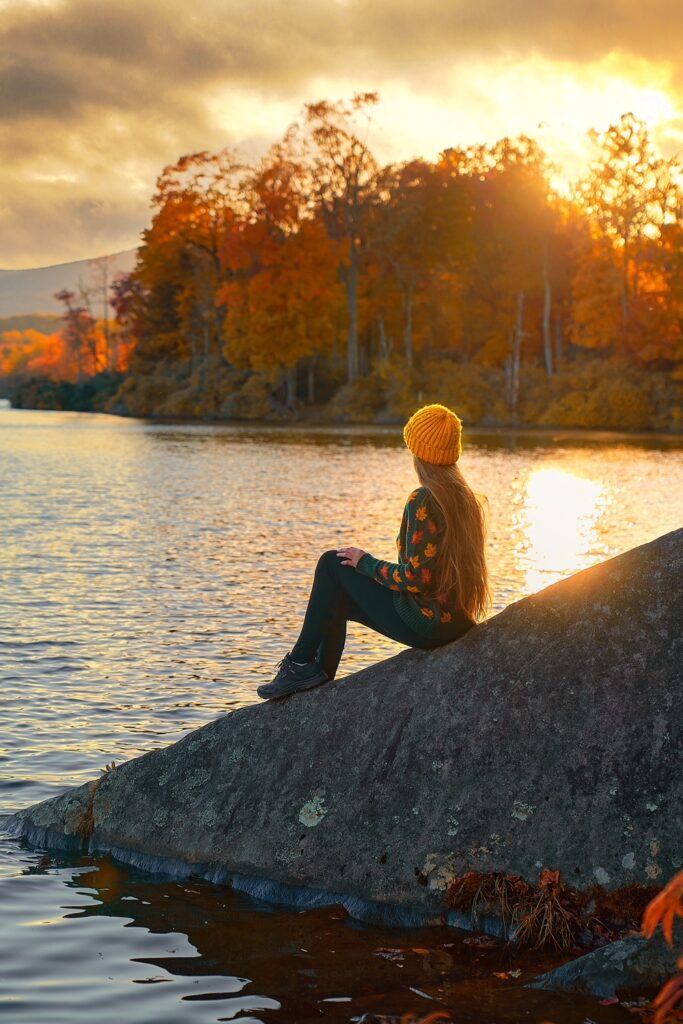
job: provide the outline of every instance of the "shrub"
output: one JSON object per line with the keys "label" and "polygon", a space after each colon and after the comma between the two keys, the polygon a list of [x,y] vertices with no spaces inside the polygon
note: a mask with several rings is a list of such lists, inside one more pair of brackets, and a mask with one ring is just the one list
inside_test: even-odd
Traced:
{"label": "shrub", "polygon": [[466,425],[499,423],[505,417],[505,410],[500,401],[503,384],[503,372],[473,363],[456,363],[450,360],[441,359],[425,361],[418,378],[421,396],[419,404],[441,403],[454,410]]}
{"label": "shrub", "polygon": [[401,355],[393,355],[377,361],[374,365],[370,376],[383,400],[384,407],[377,416],[386,422],[405,420],[414,412],[417,406],[416,395],[415,374],[413,369]]}
{"label": "shrub", "polygon": [[356,422],[372,422],[385,404],[382,390],[378,388],[376,380],[369,376],[358,380],[354,383],[343,385],[335,394],[324,410],[324,417],[332,420],[351,423]]}
{"label": "shrub", "polygon": [[[152,417],[160,414],[160,409],[171,396],[186,387],[187,377],[179,374],[177,368],[162,362],[157,365],[152,373],[143,375],[130,375],[125,378],[117,392],[113,395],[108,404],[107,411],[121,411],[129,415],[140,417]],[[185,415],[193,415],[190,410]]]}
{"label": "shrub", "polygon": [[267,418],[272,409],[272,399],[268,379],[263,375],[255,373],[248,376],[238,387],[223,398],[217,413],[224,418],[249,419],[260,419]]}
{"label": "shrub", "polygon": [[110,371],[105,371],[79,382],[56,380],[43,376],[22,377],[14,380],[8,389],[10,401],[16,408],[51,409],[78,411],[108,411],[108,407],[122,380],[122,373]]}
{"label": "shrub", "polygon": [[655,419],[656,409],[648,383],[632,369],[619,364],[596,359],[568,367],[549,380],[544,388],[540,385],[523,404],[525,418],[540,425],[634,430],[651,428]]}

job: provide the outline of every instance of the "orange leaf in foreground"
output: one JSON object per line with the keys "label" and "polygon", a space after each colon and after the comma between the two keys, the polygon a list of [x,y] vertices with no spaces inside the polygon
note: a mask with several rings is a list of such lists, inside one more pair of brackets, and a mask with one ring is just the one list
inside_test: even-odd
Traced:
{"label": "orange leaf in foreground", "polygon": [[[655,998],[652,1005],[656,1011],[653,1024],[666,1024],[670,1022],[683,1020],[683,974],[678,974],[667,982]],[[683,967],[683,960],[678,964]]]}
{"label": "orange leaf in foreground", "polygon": [[683,918],[683,872],[679,872],[668,884],[648,905],[643,916],[642,927],[643,934],[648,938],[652,937],[657,927],[661,922],[664,935],[670,946],[673,942],[673,929],[675,917],[679,916]]}

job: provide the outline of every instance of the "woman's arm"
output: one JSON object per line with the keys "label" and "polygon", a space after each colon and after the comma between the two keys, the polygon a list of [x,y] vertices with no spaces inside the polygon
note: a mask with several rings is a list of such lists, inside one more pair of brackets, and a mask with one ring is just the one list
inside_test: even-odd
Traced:
{"label": "woman's arm", "polygon": [[405,561],[391,562],[375,558],[369,553],[364,553],[356,565],[356,570],[393,590],[398,591],[427,594],[433,591],[433,579],[435,560],[438,549],[434,539],[438,529],[431,497],[424,487],[412,493],[405,506],[401,532],[405,526]]}

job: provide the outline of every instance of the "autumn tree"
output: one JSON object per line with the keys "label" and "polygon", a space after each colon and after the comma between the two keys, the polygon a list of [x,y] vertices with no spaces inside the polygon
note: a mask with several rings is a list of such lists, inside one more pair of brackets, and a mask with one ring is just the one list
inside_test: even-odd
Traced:
{"label": "autumn tree", "polygon": [[683,308],[681,282],[683,274],[683,224],[680,220],[663,225],[658,239],[648,237],[642,241],[638,258],[638,286],[631,296],[627,339],[630,349],[640,362],[652,364],[671,370],[676,376],[680,376],[683,359]]}
{"label": "autumn tree", "polygon": [[610,354],[618,350],[623,334],[623,322],[620,304],[622,282],[620,270],[615,259],[613,244],[609,238],[588,231],[577,245],[577,267],[572,283],[573,296],[572,317],[570,336],[573,343],[583,348],[597,350]]}
{"label": "autumn tree", "polygon": [[230,148],[215,154],[204,151],[184,156],[176,163],[166,167],[158,178],[152,204],[155,211],[150,228],[143,232],[143,241],[134,275],[147,295],[147,313],[143,336],[139,340],[136,351],[136,361],[146,360],[148,366],[169,357],[189,363],[190,370],[198,369],[198,401],[203,406],[210,364],[221,357],[222,320],[225,312],[215,303],[223,278],[221,254],[226,238],[241,212],[241,180],[247,169]]}
{"label": "autumn tree", "polygon": [[[468,201],[465,191],[442,178],[439,168],[423,160],[413,160],[406,163],[386,166],[376,177],[377,200],[371,209],[369,219],[369,258],[379,266],[381,284],[387,291],[392,277],[398,289],[402,318],[401,334],[403,355],[408,365],[412,366],[414,358],[415,307],[424,294],[431,277],[436,274],[442,280],[450,280],[462,270],[469,254]],[[386,312],[382,312],[380,322],[383,328]]]}
{"label": "autumn tree", "polygon": [[[117,328],[136,344],[129,377],[148,389],[136,409],[160,409],[164,415],[266,415],[297,407],[305,374],[309,402],[347,380],[336,411],[361,416],[404,408],[421,389],[472,392],[470,416],[504,422],[602,423],[607,391],[618,407],[642,366],[667,375],[635,414],[611,416],[616,425],[663,424],[675,400],[676,380],[683,379],[683,254],[677,162],[656,157],[643,128],[629,115],[594,139],[602,149],[574,197],[561,199],[549,186],[551,168],[538,144],[527,136],[443,151],[434,163],[419,158],[379,168],[368,145],[368,127],[376,93],[356,93],[350,101],[306,103],[302,116],[254,167],[245,165],[233,151],[193,154],[166,168],[158,180],[151,226],[144,234],[138,265],[116,294]],[[563,402],[567,390],[581,397]]]}
{"label": "autumn tree", "polygon": [[577,183],[577,194],[586,212],[603,234],[613,242],[620,266],[620,303],[623,328],[628,328],[632,301],[639,293],[643,251],[649,240],[660,239],[666,225],[681,221],[681,164],[677,157],[666,160],[655,155],[647,126],[630,112],[603,132],[593,130],[588,134],[599,151],[589,166],[589,173]]}
{"label": "autumn tree", "polygon": [[335,315],[341,304],[333,298],[337,284],[335,276],[337,261],[322,223],[318,220],[304,222],[296,233],[284,238],[271,254],[269,261],[255,272],[225,284],[220,294],[228,306],[225,323],[225,351],[231,362],[266,376],[274,384],[282,384],[284,405],[291,410],[296,405],[297,385],[297,368],[303,361],[308,363],[308,400],[314,399],[314,379],[315,357],[323,354],[332,346],[337,330]]}
{"label": "autumn tree", "polygon": [[[116,332],[111,330],[110,319],[111,310],[110,301],[112,256],[106,255],[89,260],[90,272],[90,281],[85,285],[81,285],[80,291],[83,296],[88,298],[84,302],[91,315],[101,320],[102,331],[104,340],[105,358],[107,368],[117,368],[119,361],[118,355],[116,350],[117,338]],[[100,310],[100,316],[93,312],[93,307]]]}
{"label": "autumn tree", "polygon": [[375,179],[378,166],[364,138],[359,136],[354,120],[360,115],[369,120],[367,110],[380,100],[376,92],[354,93],[351,103],[323,101],[305,104],[305,124],[307,131],[301,142],[311,170],[309,193],[311,201],[321,212],[330,239],[343,243],[344,253],[338,264],[338,274],[345,288],[348,316],[347,341],[347,378],[349,383],[355,382],[359,375],[359,284],[362,266],[362,253],[369,210],[375,196]]}
{"label": "autumn tree", "polygon": [[535,140],[522,136],[517,139],[505,138],[494,144],[444,150],[440,159],[444,174],[466,179],[472,204],[472,258],[463,295],[463,334],[466,339],[465,357],[505,369],[507,398],[513,420],[517,414],[522,362],[544,356],[547,373],[553,369],[550,347],[552,305],[553,211],[548,180],[548,162]]}
{"label": "autumn tree", "polygon": [[314,357],[328,349],[335,335],[334,308],[339,305],[335,272],[339,261],[339,244],[330,240],[318,211],[311,209],[305,190],[307,174],[288,138],[274,145],[243,183],[244,215],[226,239],[221,258],[227,276],[217,295],[217,302],[226,307],[224,330],[224,352],[231,361],[282,383],[285,405],[291,410],[296,402],[298,364],[308,359],[309,395],[313,396]]}
{"label": "autumn tree", "polygon": [[67,346],[74,354],[77,368],[77,378],[80,383],[84,376],[92,375],[106,369],[106,353],[101,333],[98,332],[96,320],[87,305],[78,304],[76,294],[68,289],[63,289],[53,295],[57,300],[64,303],[65,307],[63,335]]}
{"label": "autumn tree", "polygon": [[135,343],[143,335],[143,324],[145,316],[145,299],[141,281],[131,272],[124,272],[116,275],[111,282],[109,303],[114,313],[115,322],[111,333],[114,340],[112,346],[114,362],[112,367],[118,371],[127,369]]}
{"label": "autumn tree", "polygon": [[3,332],[0,336],[0,378],[12,378],[31,376],[44,377],[51,380],[74,381],[78,374],[73,352],[67,347],[63,331],[57,331],[47,334],[32,328],[21,330],[11,330]]}

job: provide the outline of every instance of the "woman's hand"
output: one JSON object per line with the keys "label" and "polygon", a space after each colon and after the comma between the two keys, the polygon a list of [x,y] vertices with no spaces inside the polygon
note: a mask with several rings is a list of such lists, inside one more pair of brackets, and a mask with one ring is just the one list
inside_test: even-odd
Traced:
{"label": "woman's hand", "polygon": [[359,560],[365,553],[363,550],[355,547],[346,547],[337,550],[337,554],[341,559],[341,565],[348,565],[356,568]]}

